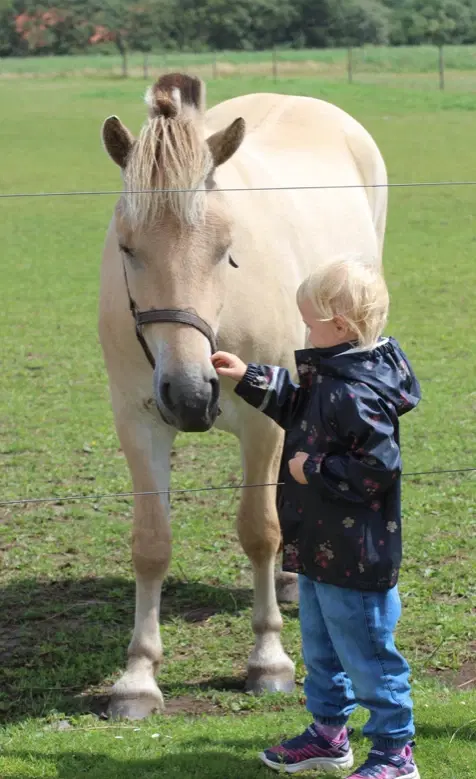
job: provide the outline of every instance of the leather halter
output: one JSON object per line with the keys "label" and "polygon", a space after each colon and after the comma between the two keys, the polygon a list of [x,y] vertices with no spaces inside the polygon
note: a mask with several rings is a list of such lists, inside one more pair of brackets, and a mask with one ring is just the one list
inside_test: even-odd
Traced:
{"label": "leather halter", "polygon": [[[138,340],[151,367],[155,370],[156,365],[155,360],[143,335],[143,326],[147,324],[164,322],[181,324],[193,327],[204,335],[210,343],[212,354],[217,351],[217,342],[215,334],[213,330],[209,324],[197,314],[192,311],[177,309],[151,309],[144,311],[140,311],[130,292],[125,262],[123,257],[122,259],[125,283],[127,292],[130,310],[135,322],[135,332]],[[229,261],[232,266],[236,268],[238,267],[230,256]]]}

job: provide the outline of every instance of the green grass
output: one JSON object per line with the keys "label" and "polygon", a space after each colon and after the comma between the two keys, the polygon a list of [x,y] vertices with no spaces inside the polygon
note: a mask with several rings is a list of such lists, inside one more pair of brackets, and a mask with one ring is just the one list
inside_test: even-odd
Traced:
{"label": "green grass", "polygon": [[[438,65],[438,49],[429,45],[393,47],[367,45],[353,50],[354,60],[364,68],[385,69],[389,71],[428,72],[434,71]],[[59,72],[79,71],[84,69],[105,70],[120,66],[122,57],[112,48],[108,53],[97,54],[93,48],[89,54],[61,56],[50,56],[15,58],[0,58],[0,72],[22,74],[32,72],[48,74]],[[172,51],[162,52],[152,52],[148,54],[149,64],[154,67],[190,67],[212,64],[214,60],[239,65],[269,63],[273,55],[273,51],[226,51],[201,53]],[[331,66],[345,63],[347,59],[347,49],[278,49],[274,52],[281,62],[313,62]],[[449,69],[460,70],[476,70],[476,46],[449,45],[444,48],[445,64]],[[128,55],[130,65],[142,66],[144,55],[139,52],[133,52]]]}
{"label": "green grass", "polygon": [[[0,734],[0,777],[136,777],[251,777],[265,775],[253,756],[262,746],[300,727],[307,720],[300,704],[301,687],[291,698],[249,698],[241,686],[250,643],[250,566],[237,544],[233,527],[237,496],[232,491],[179,496],[173,500],[174,557],[165,592],[164,623],[165,662],[160,681],[169,704],[169,716],[120,732],[90,714],[102,711],[104,693],[123,667],[133,619],[133,588],[129,544],[131,504],[127,499],[0,508],[0,712],[5,728]],[[2,268],[0,406],[0,481],[2,498],[116,492],[130,489],[128,472],[115,435],[96,327],[100,252],[115,197],[90,197],[1,200]],[[424,401],[403,423],[404,457],[406,471],[476,466],[474,312],[476,187],[391,189],[385,264],[392,298],[391,330],[407,350],[423,385]],[[405,565],[400,585],[405,609],[397,637],[414,670],[419,761],[424,779],[440,779],[442,764],[450,779],[472,779],[476,762],[476,694],[470,680],[476,676],[475,475],[406,478],[405,484]],[[137,81],[75,79],[0,82],[2,163],[1,192],[118,189],[120,177],[100,147],[99,128],[106,115],[116,113],[136,131],[145,114]],[[310,79],[283,79],[278,90],[314,95],[336,102],[363,122],[383,149],[391,182],[473,179],[474,98],[468,95],[380,89],[368,85],[320,84]],[[174,455],[173,487],[186,487],[239,482],[239,457],[234,440],[214,432],[205,436],[180,436]],[[256,77],[212,81],[207,88],[210,103],[242,92],[274,89],[271,79]],[[302,681],[296,608],[285,607],[284,645],[298,664],[298,681]],[[68,718],[71,728],[58,732],[58,722]],[[366,745],[356,740],[359,756]]]}
{"label": "green grass", "polygon": [[[218,76],[224,79],[235,79],[239,75],[248,77],[254,75],[271,77],[273,73],[273,57],[276,58],[277,77],[279,81],[293,77],[313,77],[321,83],[331,80],[347,81],[347,49],[279,49],[274,52],[266,51],[238,52],[234,51],[208,52],[151,52],[148,56],[148,73],[153,77],[166,70],[192,70],[208,78]],[[354,49],[352,56],[354,82],[380,84],[399,88],[439,90],[439,50],[433,46],[383,47],[370,45]],[[60,79],[73,76],[94,78],[113,77],[120,78],[122,74],[122,60],[112,47],[107,54],[94,52],[80,55],[13,58],[0,58],[0,78],[8,79],[20,76]],[[476,46],[447,46],[444,50],[447,91],[472,92],[476,91]],[[128,75],[134,78],[144,78],[144,54],[132,51],[128,56]]]}
{"label": "green grass", "polygon": [[[90,779],[129,779],[140,775],[151,779],[200,779],[204,777],[234,779],[260,779],[272,775],[257,762],[256,754],[267,744],[293,730],[297,731],[308,722],[297,710],[278,711],[244,716],[237,714],[219,717],[219,736],[215,718],[195,719],[192,726],[189,718],[180,716],[133,727],[111,727],[97,722],[84,720],[70,729],[58,732],[58,721],[25,724],[11,729],[2,767],[2,779],[35,779],[39,777],[70,779],[86,776]],[[474,775],[474,743],[475,726],[467,725],[467,708],[446,694],[416,696],[422,708],[421,725],[421,743],[416,750],[420,765],[424,767],[423,777],[447,776],[453,779],[472,779]],[[365,744],[356,735],[353,739],[353,748],[358,758],[365,756]],[[442,712],[451,718],[451,729],[442,722]],[[363,718],[355,718],[354,724],[361,724]],[[446,766],[445,774],[441,773],[441,766]]]}

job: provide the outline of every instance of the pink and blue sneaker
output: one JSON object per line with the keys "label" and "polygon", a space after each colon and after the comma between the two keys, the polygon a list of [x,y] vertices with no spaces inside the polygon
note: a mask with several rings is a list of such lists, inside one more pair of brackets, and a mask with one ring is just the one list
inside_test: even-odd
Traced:
{"label": "pink and blue sneaker", "polygon": [[349,743],[347,728],[342,728],[338,738],[329,740],[320,733],[315,724],[311,724],[301,735],[283,742],[279,745],[265,750],[259,756],[263,763],[274,770],[291,773],[313,769],[319,769],[326,771],[351,768],[353,764],[353,755]]}
{"label": "pink and blue sneaker", "polygon": [[391,751],[381,751],[374,748],[369,753],[367,760],[354,772],[346,779],[400,779],[401,777],[405,779],[420,779],[420,775],[414,761],[411,747],[408,743],[404,749],[399,752]]}

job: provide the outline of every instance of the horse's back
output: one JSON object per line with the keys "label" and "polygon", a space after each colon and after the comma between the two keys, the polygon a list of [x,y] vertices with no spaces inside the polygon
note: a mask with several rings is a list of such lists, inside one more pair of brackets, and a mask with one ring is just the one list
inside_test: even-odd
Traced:
{"label": "horse's back", "polygon": [[292,152],[298,149],[301,154],[321,150],[329,154],[335,149],[342,153],[348,146],[348,139],[359,139],[362,145],[366,144],[375,155],[379,156],[378,148],[370,135],[361,124],[339,107],[326,101],[316,98],[268,93],[256,93],[229,99],[209,109],[206,115],[207,127],[214,132],[241,115],[246,123],[246,140],[260,145],[269,152],[277,150]]}
{"label": "horse's back", "polygon": [[[259,188],[290,188],[281,198],[291,211],[297,209],[303,230],[310,236],[324,220],[327,225],[325,233],[330,240],[322,244],[322,251],[344,251],[351,246],[381,256],[387,204],[387,177],[384,162],[375,141],[360,123],[340,108],[325,101],[309,97],[262,93],[233,98],[215,106],[207,112],[207,126],[212,133],[241,115],[246,123],[245,141],[231,160],[219,173],[219,186],[242,187]],[[343,221],[347,226],[348,236],[342,245],[341,231]]]}
{"label": "horse's back", "polygon": [[377,146],[367,131],[354,119],[338,107],[324,101],[306,97],[263,93],[233,98],[215,106],[206,113],[208,132],[221,130],[240,115],[246,122],[245,141],[230,161],[215,173],[219,188],[256,190],[239,193],[232,190],[226,194],[234,216],[235,234],[233,249],[240,267],[233,281],[233,293],[225,306],[222,326],[227,347],[244,350],[246,359],[281,359],[285,350],[288,365],[293,349],[303,345],[303,332],[295,302],[295,292],[301,280],[328,255],[349,252],[363,252],[380,260],[386,213],[386,189],[372,189],[369,184],[387,184],[385,167]]}

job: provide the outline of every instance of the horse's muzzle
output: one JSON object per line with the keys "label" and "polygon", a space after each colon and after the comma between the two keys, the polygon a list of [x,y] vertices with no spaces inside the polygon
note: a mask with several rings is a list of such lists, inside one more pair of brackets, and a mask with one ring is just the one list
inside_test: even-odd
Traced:
{"label": "horse's muzzle", "polygon": [[157,407],[165,422],[182,432],[206,432],[214,425],[219,412],[219,382],[217,377],[200,377],[199,381],[197,376],[158,374],[157,369],[154,373],[154,390]]}

